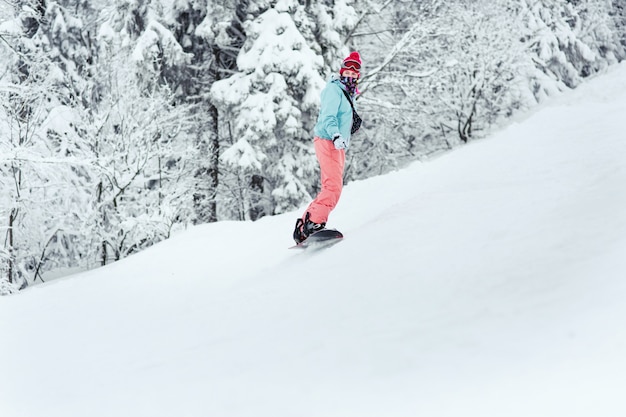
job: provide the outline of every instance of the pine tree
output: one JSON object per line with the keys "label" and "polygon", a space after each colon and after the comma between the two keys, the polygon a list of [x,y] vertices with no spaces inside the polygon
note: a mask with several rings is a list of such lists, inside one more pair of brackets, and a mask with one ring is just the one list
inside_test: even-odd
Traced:
{"label": "pine tree", "polygon": [[626,4],[621,0],[612,0],[611,5],[612,6],[610,14],[613,18],[615,23],[616,36],[618,40],[620,46],[622,50],[626,50]]}
{"label": "pine tree", "polygon": [[226,77],[236,70],[236,57],[245,39],[245,33],[241,24],[246,15],[249,1],[238,1],[222,2],[182,0],[176,3],[167,19],[176,39],[183,49],[191,57],[189,65],[180,67],[178,73],[173,74],[173,88],[178,102],[187,104],[193,116],[187,126],[190,135],[194,136],[196,153],[190,162],[194,166],[193,181],[194,224],[218,221],[218,186],[220,178],[219,156],[220,148],[218,125],[218,110],[210,99],[210,87],[214,82]]}
{"label": "pine tree", "polygon": [[[221,155],[225,173],[231,174],[223,180],[233,192],[233,209],[241,219],[257,219],[265,215],[282,212],[295,207],[307,199],[317,178],[315,174],[316,165],[312,154],[311,135],[317,114],[319,94],[324,85],[322,74],[330,72],[322,56],[323,51],[338,50],[339,33],[331,34],[333,26],[327,18],[333,9],[352,10],[343,2],[325,2],[311,10],[295,1],[283,1],[264,9],[254,10],[259,13],[244,25],[246,32],[246,42],[237,59],[239,72],[228,78],[215,83],[212,89],[213,101],[219,109],[223,122],[221,132],[227,132],[228,147]],[[323,48],[316,40],[326,39]],[[322,24],[314,19],[323,15]]]}
{"label": "pine tree", "polygon": [[[537,69],[562,85],[572,88],[580,84],[583,78],[595,73],[624,58],[624,48],[619,43],[620,36],[610,14],[613,8],[609,0],[591,0],[583,2],[570,2],[563,0],[553,1],[541,0],[537,1],[523,0],[522,5],[522,12],[528,31],[526,37],[529,47],[534,54],[534,59]],[[540,92],[546,88],[542,85],[538,91]]]}

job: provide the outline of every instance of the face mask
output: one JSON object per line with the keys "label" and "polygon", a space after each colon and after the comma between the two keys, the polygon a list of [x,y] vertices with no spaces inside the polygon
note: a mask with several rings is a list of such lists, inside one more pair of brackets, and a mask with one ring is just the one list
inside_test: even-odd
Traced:
{"label": "face mask", "polygon": [[344,76],[340,77],[340,82],[346,86],[346,90],[352,95],[354,95],[356,91],[358,80],[357,78],[347,77],[342,77]]}

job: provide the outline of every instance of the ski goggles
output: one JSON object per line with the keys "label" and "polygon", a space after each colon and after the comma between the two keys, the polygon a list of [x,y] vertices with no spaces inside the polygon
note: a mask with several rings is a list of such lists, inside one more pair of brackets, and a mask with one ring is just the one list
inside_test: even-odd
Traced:
{"label": "ski goggles", "polygon": [[361,66],[358,62],[351,60],[347,60],[349,61],[344,61],[342,64],[342,68],[352,70],[356,72],[359,72],[361,68]]}

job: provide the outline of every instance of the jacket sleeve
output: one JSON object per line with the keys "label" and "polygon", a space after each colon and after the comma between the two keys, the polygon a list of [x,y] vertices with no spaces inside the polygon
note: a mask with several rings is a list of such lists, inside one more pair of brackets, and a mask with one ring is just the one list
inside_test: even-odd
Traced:
{"label": "jacket sleeve", "polygon": [[330,84],[321,92],[319,120],[321,122],[322,128],[327,134],[327,138],[331,139],[335,134],[340,133],[338,117],[339,109],[341,102],[342,94],[338,86]]}

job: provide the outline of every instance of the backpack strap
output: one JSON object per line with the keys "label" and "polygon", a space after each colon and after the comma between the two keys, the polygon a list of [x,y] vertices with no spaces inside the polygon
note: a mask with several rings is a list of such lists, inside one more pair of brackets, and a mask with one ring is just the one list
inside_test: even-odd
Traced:
{"label": "backpack strap", "polygon": [[342,88],[341,89],[341,90],[344,94],[348,100],[351,106],[353,111],[355,111],[353,103],[351,98],[347,91]]}
{"label": "backpack strap", "polygon": [[357,132],[360,128],[362,121],[361,117],[358,114],[355,109],[351,98],[347,91],[342,88],[342,91],[348,100],[350,104],[352,109],[353,121],[351,129],[351,134],[353,134]]}

